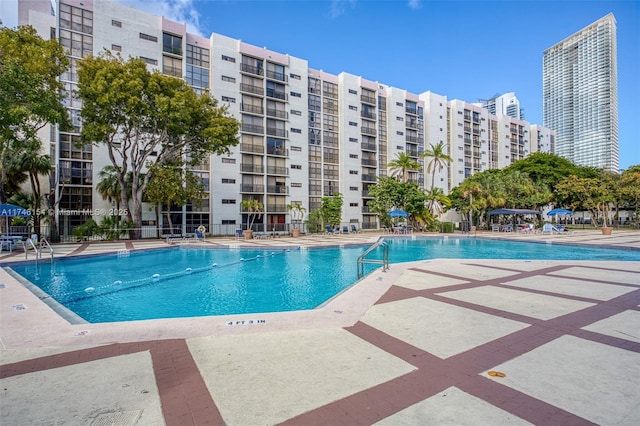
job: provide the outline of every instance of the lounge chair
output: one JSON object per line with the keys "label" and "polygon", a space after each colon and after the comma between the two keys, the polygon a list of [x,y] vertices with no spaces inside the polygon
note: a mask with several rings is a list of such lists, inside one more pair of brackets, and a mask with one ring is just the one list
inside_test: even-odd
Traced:
{"label": "lounge chair", "polygon": [[236,229],[235,238],[236,240],[245,239],[245,236],[242,229]]}
{"label": "lounge chair", "polygon": [[196,229],[195,234],[195,238],[200,241],[204,241],[205,237],[204,232],[198,229]]}
{"label": "lounge chair", "polygon": [[542,232],[543,236],[545,234],[549,234],[551,235],[555,233],[562,233],[562,231],[561,231],[550,223],[545,223],[542,228],[541,234]]}
{"label": "lounge chair", "polygon": [[354,233],[358,233],[361,231],[359,230],[358,230],[356,226],[352,224],[351,226],[350,224],[351,230],[351,232]]}
{"label": "lounge chair", "polygon": [[492,232],[500,232],[500,224],[492,224]]}
{"label": "lounge chair", "polygon": [[349,232],[348,226],[343,226],[342,229],[342,233],[344,234],[348,234]]}

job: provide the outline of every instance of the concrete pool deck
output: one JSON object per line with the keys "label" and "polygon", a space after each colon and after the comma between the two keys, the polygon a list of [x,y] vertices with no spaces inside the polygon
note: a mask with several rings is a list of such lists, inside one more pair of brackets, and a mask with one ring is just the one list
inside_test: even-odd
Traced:
{"label": "concrete pool deck", "polygon": [[[392,265],[387,273],[376,271],[322,307],[313,311],[97,324],[69,324],[4,269],[0,271],[0,402],[0,424],[131,425],[323,425],[602,424],[637,425],[640,417],[640,262],[481,260],[434,260]],[[477,236],[540,242],[640,249],[640,231],[616,231],[610,236],[602,236],[599,230],[586,230],[567,235],[535,235],[484,233]],[[373,243],[379,234],[358,234],[238,241],[231,238],[208,238],[204,245],[225,247],[234,246],[302,247]],[[55,245],[55,257],[167,246],[162,241],[130,241],[109,243]],[[24,253],[0,253],[1,266],[24,259]]]}

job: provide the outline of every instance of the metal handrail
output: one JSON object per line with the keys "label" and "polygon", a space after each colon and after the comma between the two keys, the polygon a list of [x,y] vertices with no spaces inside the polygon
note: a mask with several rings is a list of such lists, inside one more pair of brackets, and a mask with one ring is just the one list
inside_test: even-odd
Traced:
{"label": "metal handrail", "polygon": [[42,255],[42,251],[44,248],[45,245],[50,251],[50,253],[53,260],[54,252],[54,251],[52,247],[48,241],[45,237],[42,237],[39,241],[39,245],[41,246],[40,251],[40,258]]}
{"label": "metal handrail", "polygon": [[39,252],[34,242],[31,238],[27,238],[27,240],[22,243],[25,254],[25,261],[28,257],[28,250],[30,244],[33,249],[37,260],[39,257]]}
{"label": "metal handrail", "polygon": [[[364,276],[364,264],[377,264],[382,265],[382,272],[386,272],[389,268],[389,248],[385,240],[379,240],[358,257],[357,262],[357,266],[358,280]],[[379,247],[383,247],[383,259],[366,259],[366,256]]]}

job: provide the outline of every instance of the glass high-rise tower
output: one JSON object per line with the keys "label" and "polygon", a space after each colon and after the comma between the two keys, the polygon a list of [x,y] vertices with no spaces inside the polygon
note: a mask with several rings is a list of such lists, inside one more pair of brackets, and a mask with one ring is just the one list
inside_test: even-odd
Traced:
{"label": "glass high-rise tower", "polygon": [[596,167],[617,172],[619,167],[618,138],[616,21],[611,13],[584,28],[544,51],[543,62],[543,125],[557,131],[556,154],[568,159],[577,164]]}

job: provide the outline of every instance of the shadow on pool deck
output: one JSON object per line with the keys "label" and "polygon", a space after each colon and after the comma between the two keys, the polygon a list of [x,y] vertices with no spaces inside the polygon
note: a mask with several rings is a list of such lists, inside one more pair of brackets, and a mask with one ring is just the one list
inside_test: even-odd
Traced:
{"label": "shadow on pool deck", "polygon": [[[640,262],[433,260],[394,265],[388,273],[375,272],[320,310],[290,313],[145,321],[128,323],[71,325],[59,317],[4,270],[0,271],[0,338],[2,343],[0,375],[0,419],[3,424],[99,424],[236,425],[293,424],[297,425],[406,424],[637,424],[640,420],[640,334]],[[594,232],[558,238],[532,236],[539,241],[640,248],[640,232],[619,233],[605,239]],[[295,238],[296,245],[366,243],[377,236],[362,235]],[[119,244],[83,246],[83,254],[118,250]],[[232,239],[211,239],[206,243],[222,246],[236,244]],[[280,246],[294,241],[284,238],[258,243]],[[132,242],[134,248],[158,246],[162,243]],[[68,247],[68,255],[77,252],[79,247]]]}

